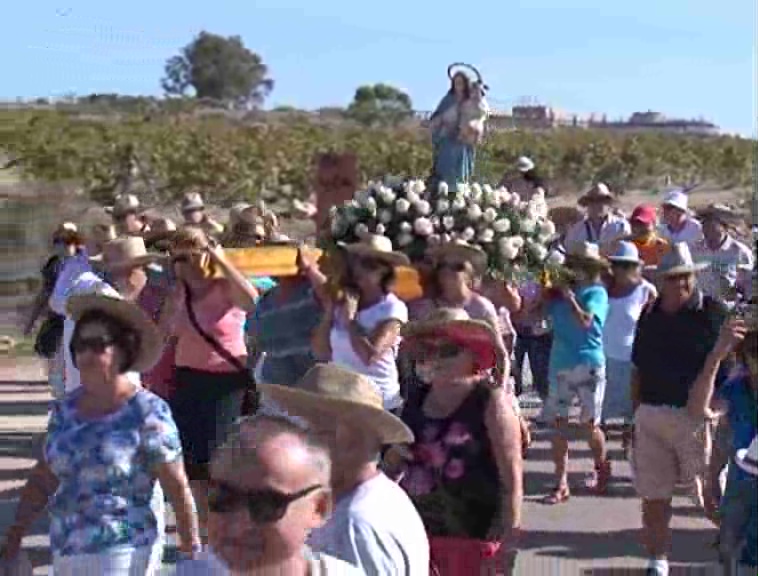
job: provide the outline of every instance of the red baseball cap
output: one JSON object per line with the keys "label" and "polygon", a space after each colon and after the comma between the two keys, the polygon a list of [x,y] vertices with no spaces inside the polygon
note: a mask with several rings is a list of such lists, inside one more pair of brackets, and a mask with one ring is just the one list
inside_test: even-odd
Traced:
{"label": "red baseball cap", "polygon": [[641,223],[649,225],[655,223],[657,219],[657,212],[655,206],[648,204],[644,204],[635,208],[630,218],[630,221],[637,221]]}

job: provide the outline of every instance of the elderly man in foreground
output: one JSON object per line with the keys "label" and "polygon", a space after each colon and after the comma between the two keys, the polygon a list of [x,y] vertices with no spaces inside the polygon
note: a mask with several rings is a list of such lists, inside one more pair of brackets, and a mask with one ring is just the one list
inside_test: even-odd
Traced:
{"label": "elderly man in foreground", "polygon": [[175,576],[213,575],[218,576],[256,575],[317,576],[356,576],[361,573],[345,563],[331,557],[314,552],[304,544],[309,533],[323,524],[331,511],[332,496],[329,486],[331,467],[328,451],[308,433],[303,425],[287,417],[263,414],[242,420],[223,446],[217,451],[211,464],[211,488],[209,494],[209,542],[214,555],[199,554],[195,559],[178,563]]}
{"label": "elderly man in foreground", "polygon": [[314,549],[336,557],[373,576],[413,576],[429,574],[429,544],[422,520],[405,491],[378,469],[380,451],[383,445],[412,442],[413,434],[400,419],[383,409],[382,400],[371,381],[365,377],[332,364],[316,364],[295,387],[259,385],[265,401],[270,400],[290,414],[305,418],[314,432],[329,443],[333,460],[331,483],[336,502],[333,515],[324,526],[313,531],[309,543]]}

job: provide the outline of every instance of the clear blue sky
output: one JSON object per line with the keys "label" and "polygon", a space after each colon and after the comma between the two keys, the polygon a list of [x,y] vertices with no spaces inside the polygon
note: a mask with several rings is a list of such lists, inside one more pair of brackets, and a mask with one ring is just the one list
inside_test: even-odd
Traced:
{"label": "clear blue sky", "polygon": [[348,104],[357,85],[381,81],[394,84],[409,92],[417,109],[432,109],[447,87],[446,66],[455,60],[478,64],[490,86],[494,106],[508,106],[529,95],[565,111],[606,113],[612,118],[651,108],[673,117],[707,117],[727,131],[751,135],[756,134],[756,0],[484,0],[474,1],[384,0],[377,2],[346,0],[218,0],[212,1],[178,0],[30,0],[5,2],[0,20],[0,99],[59,96],[68,93],[118,92],[128,94],[159,94],[163,63],[202,29],[225,35],[240,34],[248,47],[261,54],[277,84],[268,105],[287,104],[305,108]]}

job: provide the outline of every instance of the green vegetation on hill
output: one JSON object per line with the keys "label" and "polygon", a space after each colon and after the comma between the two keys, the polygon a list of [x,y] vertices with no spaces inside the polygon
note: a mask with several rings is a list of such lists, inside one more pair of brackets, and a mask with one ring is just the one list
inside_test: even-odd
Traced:
{"label": "green vegetation on hill", "polygon": [[[201,189],[213,202],[223,203],[234,199],[255,197],[262,189],[275,190],[287,187],[296,197],[306,194],[314,170],[313,155],[323,152],[351,152],[357,154],[362,175],[366,180],[386,175],[427,177],[431,164],[431,148],[426,132],[417,128],[370,128],[339,124],[327,126],[309,122],[301,114],[284,121],[251,123],[212,115],[203,116],[165,113],[91,117],[63,112],[18,109],[0,111],[0,156],[9,159],[26,178],[55,182],[71,182],[83,187],[95,200],[108,202],[122,184],[131,164],[139,166],[143,177],[132,178],[132,184],[152,201],[174,200],[189,188]],[[478,154],[478,181],[495,183],[511,168],[519,155],[530,155],[547,179],[565,188],[581,187],[601,179],[619,190],[631,187],[654,186],[667,176],[674,183],[709,181],[727,187],[751,184],[753,141],[731,137],[702,138],[654,134],[625,135],[579,130],[560,130],[548,133],[508,132],[489,134]]]}

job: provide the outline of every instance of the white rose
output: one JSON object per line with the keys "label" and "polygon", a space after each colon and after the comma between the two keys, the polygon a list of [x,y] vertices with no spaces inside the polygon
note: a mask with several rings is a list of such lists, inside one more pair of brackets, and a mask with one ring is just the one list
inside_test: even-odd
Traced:
{"label": "white rose", "polygon": [[438,194],[442,196],[446,196],[449,192],[449,188],[446,182],[445,183],[444,181],[439,183],[438,188]]}
{"label": "white rose", "polygon": [[411,190],[418,195],[422,195],[426,189],[424,181],[420,180],[416,180],[412,183]]}
{"label": "white rose", "polygon": [[391,204],[395,199],[395,194],[391,188],[386,187],[382,187],[378,195],[382,202],[386,204]]}
{"label": "white rose", "polygon": [[419,195],[412,191],[409,191],[406,195],[407,200],[412,204],[414,204],[420,201],[421,199]]}
{"label": "white rose", "polygon": [[457,183],[456,190],[457,195],[465,198],[470,196],[471,190],[468,184],[461,182]]}
{"label": "white rose", "polygon": [[430,220],[435,228],[438,228],[440,225],[440,217],[437,215],[432,215],[430,218]]}
{"label": "white rose", "polygon": [[455,224],[455,219],[451,216],[445,216],[442,220],[442,226],[447,230],[451,230],[454,228]]}
{"label": "white rose", "polygon": [[386,231],[385,227],[384,225],[380,223],[381,224],[377,224],[376,228],[375,233],[379,235],[384,235]]}
{"label": "white rose", "polygon": [[482,230],[479,234],[478,238],[479,242],[484,243],[491,243],[494,239],[495,234],[492,229],[487,228],[487,229]]}
{"label": "white rose", "polygon": [[461,238],[466,241],[469,242],[474,239],[476,233],[474,229],[470,227],[466,227],[463,231],[461,235]]}
{"label": "white rose", "polygon": [[458,233],[454,231],[450,233],[450,237],[452,241],[454,241],[458,239],[459,237]]}
{"label": "white rose", "polygon": [[513,193],[508,200],[504,200],[514,206],[519,206],[521,203],[521,199],[518,193]]}
{"label": "white rose", "polygon": [[370,197],[366,202],[365,208],[372,214],[375,214],[377,209],[377,204],[376,200],[372,197]]}
{"label": "white rose", "polygon": [[450,207],[450,203],[445,199],[440,199],[437,203],[437,212],[438,214],[442,214],[446,213],[449,209]]}
{"label": "white rose", "polygon": [[527,217],[522,220],[520,224],[520,228],[522,232],[529,234],[533,233],[536,229],[537,224],[535,220]]}
{"label": "white rose", "polygon": [[361,239],[365,238],[369,234],[369,230],[367,225],[363,223],[358,223],[355,227],[354,232],[357,237]]}
{"label": "white rose", "polygon": [[497,218],[497,212],[494,208],[490,207],[484,211],[483,216],[484,220],[488,223],[490,223],[494,222]]}
{"label": "white rose", "polygon": [[436,234],[433,234],[428,237],[427,241],[429,245],[433,246],[438,245],[440,244],[441,240],[440,236]]}
{"label": "white rose", "polygon": [[510,230],[511,226],[511,221],[507,218],[502,218],[495,221],[492,226],[494,231],[500,234],[506,233]]}
{"label": "white rose", "polygon": [[542,261],[547,257],[547,249],[543,245],[535,243],[530,246],[532,252],[537,260]]}
{"label": "white rose", "polygon": [[513,243],[517,248],[521,248],[524,246],[525,242],[524,238],[520,236],[514,236],[510,238]]}
{"label": "white rose", "polygon": [[413,228],[412,226],[409,222],[405,221],[400,224],[399,228],[401,233],[409,234],[412,230]]}
{"label": "white rose", "polygon": [[424,200],[419,200],[418,202],[414,203],[414,207],[417,212],[423,216],[427,215],[431,212],[431,208],[430,203]]}
{"label": "white rose", "polygon": [[538,189],[533,192],[533,193],[530,199],[531,201],[538,202],[544,201],[545,199],[544,191],[542,189]]}
{"label": "white rose", "polygon": [[414,223],[414,231],[416,235],[425,237],[430,235],[433,233],[434,229],[432,222],[426,218],[418,218]]}
{"label": "white rose", "polygon": [[540,236],[547,238],[552,237],[556,233],[556,229],[554,223],[549,220],[540,223],[539,228],[539,232]]}
{"label": "white rose", "polygon": [[451,241],[451,237],[450,234],[445,233],[441,235],[441,241],[442,243],[446,243]]}
{"label": "white rose", "polygon": [[392,212],[389,210],[380,210],[378,217],[379,221],[385,224],[392,222],[393,216]]}
{"label": "white rose", "polygon": [[482,188],[479,184],[475,184],[472,186],[471,199],[473,202],[477,203],[481,202],[484,196],[484,192]]}
{"label": "white rose", "polygon": [[413,236],[408,233],[401,233],[397,238],[397,243],[399,247],[404,247],[410,245],[413,241]]}
{"label": "white rose", "polygon": [[360,207],[366,207],[368,201],[371,197],[371,192],[368,190],[362,190],[355,193],[355,199]]}
{"label": "white rose", "polygon": [[461,197],[456,197],[453,202],[452,205],[453,210],[460,211],[465,209],[466,207],[466,203],[465,198]]}
{"label": "white rose", "polygon": [[483,213],[481,207],[477,204],[472,204],[467,211],[467,215],[470,220],[473,221],[479,220],[482,216]]}
{"label": "white rose", "polygon": [[506,260],[514,260],[518,256],[519,248],[515,245],[513,241],[513,237],[508,237],[504,238],[501,238],[498,243],[498,248],[500,252]]}
{"label": "white rose", "polygon": [[396,201],[395,206],[396,212],[399,214],[404,214],[408,212],[411,206],[411,203],[408,199],[401,198]]}
{"label": "white rose", "polygon": [[500,205],[509,203],[512,197],[512,195],[507,189],[503,187],[503,188],[496,192],[497,204]]}

